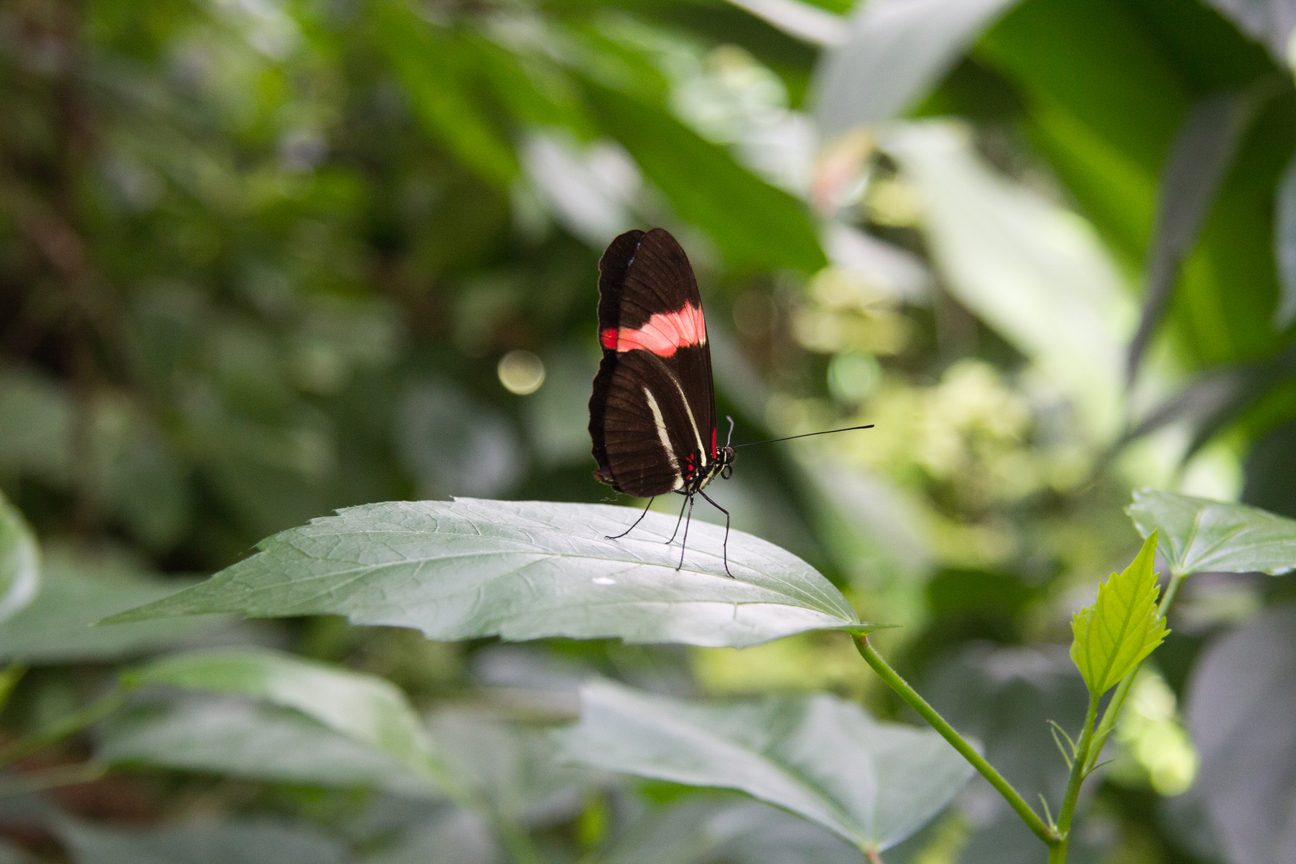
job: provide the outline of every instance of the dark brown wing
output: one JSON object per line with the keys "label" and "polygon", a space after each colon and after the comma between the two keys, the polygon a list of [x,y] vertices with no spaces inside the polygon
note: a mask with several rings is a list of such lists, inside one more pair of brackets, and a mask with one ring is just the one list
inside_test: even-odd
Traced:
{"label": "dark brown wing", "polygon": [[628,493],[644,498],[681,488],[690,470],[699,470],[715,458],[715,411],[711,363],[697,282],[683,250],[668,232],[658,228],[648,232],[630,231],[614,240],[600,261],[599,335],[604,354],[590,403],[590,428],[598,478]]}

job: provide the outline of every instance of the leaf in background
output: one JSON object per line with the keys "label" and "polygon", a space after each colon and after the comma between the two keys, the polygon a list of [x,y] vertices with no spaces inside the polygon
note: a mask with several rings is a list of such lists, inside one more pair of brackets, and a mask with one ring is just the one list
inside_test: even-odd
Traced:
{"label": "leaf in background", "polygon": [[488,822],[481,816],[468,810],[456,808],[434,820],[417,825],[389,847],[361,859],[362,864],[495,864],[503,860],[499,844]]}
{"label": "leaf in background", "polygon": [[0,491],[0,622],[10,619],[31,604],[40,588],[40,555],[35,536],[17,508]]}
{"label": "leaf in background", "polygon": [[1145,291],[1139,327],[1129,347],[1126,372],[1127,384],[1133,381],[1145,349],[1168,307],[1179,277],[1180,265],[1196,243],[1199,233],[1248,128],[1271,92],[1267,87],[1240,92],[1223,92],[1203,99],[1192,108],[1172,143],[1161,177],[1154,234],[1149,245],[1144,275]]}
{"label": "leaf in background", "polygon": [[21,368],[6,368],[0,371],[0,428],[5,431],[0,437],[0,475],[27,474],[38,476],[47,481],[61,484],[70,481],[73,427],[71,401],[64,389],[44,375],[38,375]]}
{"label": "leaf in background", "polygon": [[816,119],[823,139],[827,141],[860,125],[873,124],[892,119],[921,98],[955,63],[981,32],[1018,0],[874,0],[861,5],[850,21],[848,39],[828,51],[817,71]]}
{"label": "leaf in background", "polygon": [[1204,0],[1207,4],[1229,19],[1243,32],[1266,46],[1277,63],[1284,66],[1292,63],[1292,52],[1291,37],[1296,25],[1296,6],[1288,0]]}
{"label": "leaf in background", "polygon": [[681,642],[713,647],[753,645],[810,629],[865,627],[838,590],[806,563],[776,546],[737,531],[730,533],[729,564],[737,579],[724,577],[721,556],[724,528],[694,521],[685,568],[677,571],[678,547],[664,545],[676,525],[676,517],[650,511],[631,535],[615,542],[604,537],[624,531],[637,516],[632,507],[461,499],[450,502],[393,502],[351,508],[264,540],[255,555],[222,571],[200,586],[111,619],[113,623],[179,615],[233,612],[256,618],[338,613],[357,623],[420,628],[430,639],[453,640],[498,635],[510,641],[560,636],[575,638],[617,637],[629,642]]}
{"label": "leaf in background", "polygon": [[810,44],[827,47],[841,44],[848,37],[848,27],[844,17],[814,5],[796,0],[728,0],[733,4],[760,18],[785,33]]}
{"label": "leaf in background", "polygon": [[828,263],[818,241],[818,231],[805,203],[763,181],[737,163],[725,148],[704,139],[662,109],[620,92],[610,90],[590,80],[587,89],[602,125],[634,158],[647,179],[657,186],[669,201],[680,219],[705,231],[717,247],[728,268],[739,271],[762,271],[790,268],[808,272],[817,271]]}
{"label": "leaf in background", "polygon": [[382,50],[409,98],[413,111],[429,134],[442,142],[463,164],[493,185],[505,189],[517,173],[518,163],[511,142],[487,113],[474,86],[476,66],[466,40],[456,38],[443,28],[431,25],[396,3],[377,7],[385,13],[377,16],[378,36],[376,43]]}
{"label": "leaf in background", "polygon": [[748,799],[725,795],[692,795],[671,806],[650,811],[631,824],[600,859],[600,864],[710,864],[721,861],[731,864],[863,864],[864,858],[860,851],[831,832],[777,808]]}
{"label": "leaf in background", "polygon": [[1192,437],[1180,456],[1181,463],[1186,462],[1219,432],[1241,416],[1257,403],[1291,380],[1296,367],[1296,348],[1290,348],[1263,362],[1252,364],[1242,364],[1202,373],[1153,409],[1135,426],[1122,436],[1122,444],[1151,433],[1166,425],[1183,422]]}
{"label": "leaf in background", "polygon": [[123,712],[101,728],[94,757],[104,764],[127,768],[144,766],[238,777],[261,781],[349,788],[368,787],[422,798],[441,798],[440,789],[421,771],[416,771],[392,756],[346,736],[297,711],[235,697],[202,694],[164,704],[146,704]]}
{"label": "leaf in background", "polygon": [[491,812],[530,824],[551,824],[572,819],[583,809],[593,788],[602,777],[584,766],[564,764],[555,759],[556,745],[542,729],[504,721],[481,713],[464,710],[443,710],[431,717],[429,727],[447,771],[454,777],[458,788],[466,790],[478,800],[489,802]]}
{"label": "leaf in background", "polygon": [[69,847],[74,864],[343,864],[348,858],[347,850],[339,842],[325,837],[306,827],[261,821],[231,821],[142,830],[102,828],[64,819],[55,830]]}
{"label": "leaf in background", "polygon": [[1117,684],[1163,641],[1168,631],[1164,619],[1157,611],[1158,585],[1154,566],[1156,551],[1156,532],[1146,540],[1132,564],[1099,586],[1095,603],[1075,614],[1072,621],[1073,641],[1070,652],[1092,695],[1098,697]]}
{"label": "leaf in background", "polygon": [[1232,633],[1210,645],[1198,661],[1188,687],[1186,719],[1201,761],[1194,792],[1202,799],[1209,822],[1225,853],[1223,858],[1234,864],[1267,864],[1296,860],[1296,835],[1292,829],[1292,802],[1296,797],[1296,726],[1290,721],[1296,714],[1296,609],[1288,606],[1268,609]]}
{"label": "leaf in background", "polygon": [[[957,653],[940,661],[919,688],[941,714],[966,736],[971,734],[983,743],[985,756],[1028,801],[1037,801],[1040,794],[1052,803],[1061,800],[1068,782],[1069,769],[1059,755],[1047,721],[1055,721],[1070,731],[1080,728],[1089,696],[1083,680],[1061,646],[1000,648],[981,642],[964,645]],[[971,833],[958,858],[959,864],[1038,864],[1041,856],[1039,841],[985,778],[975,777],[957,802]],[[1093,835],[1085,828],[1083,798],[1070,854],[1077,861],[1096,861]]]}
{"label": "leaf in background", "polygon": [[1174,574],[1185,574],[1204,572],[1262,572],[1276,576],[1296,569],[1296,522],[1246,505],[1216,501],[1145,488],[1134,493],[1132,504],[1125,508],[1141,535],[1148,537],[1155,531],[1159,533],[1159,549]]}
{"label": "leaf in background", "polygon": [[640,693],[612,683],[596,682],[583,687],[581,721],[555,733],[563,757],[601,768],[691,785],[737,789],[814,821],[867,850],[883,851],[908,837],[946,806],[971,775],[973,768],[934,731],[875,721],[858,706],[827,695],[776,698],[724,706],[706,706]]}
{"label": "leaf in background", "polygon": [[156,621],[135,623],[118,628],[94,627],[94,623],[107,616],[171,595],[178,587],[192,585],[192,580],[155,578],[116,563],[71,559],[55,554],[48,557],[42,573],[40,590],[30,605],[0,625],[0,658],[31,664],[51,664],[115,660],[179,646],[191,646],[218,641],[248,640],[252,634],[239,631],[228,618],[208,618],[192,621]]}
{"label": "leaf in background", "polygon": [[162,684],[188,689],[247,696],[301,712],[338,733],[383,752],[415,772],[428,772],[431,746],[418,715],[398,687],[384,679],[263,649],[228,648],[172,656],[123,674],[124,683],[139,686]]}
{"label": "leaf in background", "polygon": [[950,292],[983,321],[1030,358],[1074,402],[1080,419],[1098,441],[1114,437],[1120,424],[1120,363],[1133,310],[1115,264],[1089,225],[1034,192],[993,172],[974,151],[967,131],[944,121],[903,123],[882,138],[879,145],[900,162],[904,178],[916,185],[923,205],[923,228]]}
{"label": "leaf in background", "polygon": [[1274,316],[1274,327],[1280,330],[1286,329],[1296,318],[1296,156],[1292,157],[1283,172],[1275,195],[1274,240],[1274,249],[1280,287],[1280,297]]}

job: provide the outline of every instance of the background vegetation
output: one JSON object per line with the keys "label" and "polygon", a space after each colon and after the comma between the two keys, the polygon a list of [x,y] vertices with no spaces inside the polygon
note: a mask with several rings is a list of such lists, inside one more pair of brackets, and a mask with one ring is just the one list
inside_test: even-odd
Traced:
{"label": "background vegetation", "polygon": [[[1296,14],[1283,0],[917,0],[825,1],[339,0],[4,0],[0,5],[0,488],[41,538],[42,585],[6,595],[19,613],[0,624],[9,735],[41,729],[94,702],[123,667],[195,645],[258,644],[394,682],[468,763],[513,829],[421,792],[355,754],[321,770],[330,741],[296,717],[238,765],[236,719],[264,704],[165,697],[162,704],[208,726],[155,726],[141,739],[107,726],[28,756],[1,780],[0,822],[12,861],[494,861],[519,829],[552,861],[860,861],[794,819],[734,797],[557,766],[540,728],[576,718],[575,685],[594,673],[660,694],[699,697],[831,690],[882,716],[911,720],[838,634],[812,632],[747,650],[631,646],[612,641],[430,643],[414,630],[354,627],[334,617],[251,624],[209,617],[91,629],[84,626],[238,561],[263,537],[355,503],[455,496],[595,503],[611,493],[591,478],[586,404],[597,359],[595,273],[599,252],[622,229],[665,225],[686,245],[704,287],[720,412],[736,418],[735,443],[872,421],[875,430],[743,451],[733,479],[716,490],[736,526],[796,552],[842,588],[862,619],[903,625],[877,638],[884,653],[1028,795],[1059,797],[1068,775],[1044,721],[1078,724],[1086,688],[1066,655],[1070,616],[1140,545],[1122,509],[1145,484],[1296,515],[1296,109],[1287,42]],[[1296,738],[1281,698],[1226,735],[1211,719],[1231,678],[1292,698],[1292,577],[1198,574],[1171,613],[1172,634],[1136,684],[1100,784],[1084,802],[1075,861],[1296,861],[1288,802],[1296,790]],[[886,855],[887,862],[1039,861],[1039,844],[979,780],[927,829]],[[150,757],[139,740],[164,741],[168,729],[185,738],[189,762]],[[756,824],[775,838],[743,844]]]}

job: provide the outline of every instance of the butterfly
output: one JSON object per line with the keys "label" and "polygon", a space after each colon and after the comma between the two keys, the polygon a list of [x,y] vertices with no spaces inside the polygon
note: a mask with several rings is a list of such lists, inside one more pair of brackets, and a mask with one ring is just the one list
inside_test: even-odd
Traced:
{"label": "butterfly", "polygon": [[670,544],[684,521],[683,547],[686,543],[694,498],[698,494],[726,515],[723,557],[726,573],[730,575],[726,557],[730,514],[702,490],[717,477],[730,478],[735,457],[734,447],[717,445],[714,387],[705,318],[695,275],[682,247],[669,232],[657,227],[649,231],[631,230],[615,238],[600,259],[598,322],[602,361],[593,383],[589,426],[597,468],[595,477],[619,492],[650,499],[645,511],[627,531],[608,539],[621,538],[639,525],[655,497],[675,492],[686,498]]}

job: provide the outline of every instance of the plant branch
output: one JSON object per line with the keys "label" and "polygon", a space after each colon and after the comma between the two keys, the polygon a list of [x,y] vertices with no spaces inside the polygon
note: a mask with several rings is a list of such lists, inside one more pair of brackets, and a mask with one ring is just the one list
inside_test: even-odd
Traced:
{"label": "plant branch", "polygon": [[1090,694],[1083,730],[1076,747],[1076,756],[1071,768],[1070,777],[1058,818],[1057,831],[1063,841],[1050,849],[1049,864],[1065,864],[1069,843],[1069,832],[1082,784],[1087,774],[1085,767],[1089,759],[1089,752],[1094,740],[1094,732],[1098,708],[1098,696]]}
{"label": "plant branch", "polygon": [[988,780],[1018,814],[1036,836],[1051,847],[1062,842],[1062,835],[1042,820],[1016,789],[897,673],[887,664],[871,645],[865,635],[853,636],[859,653],[889,686],[916,711]]}

